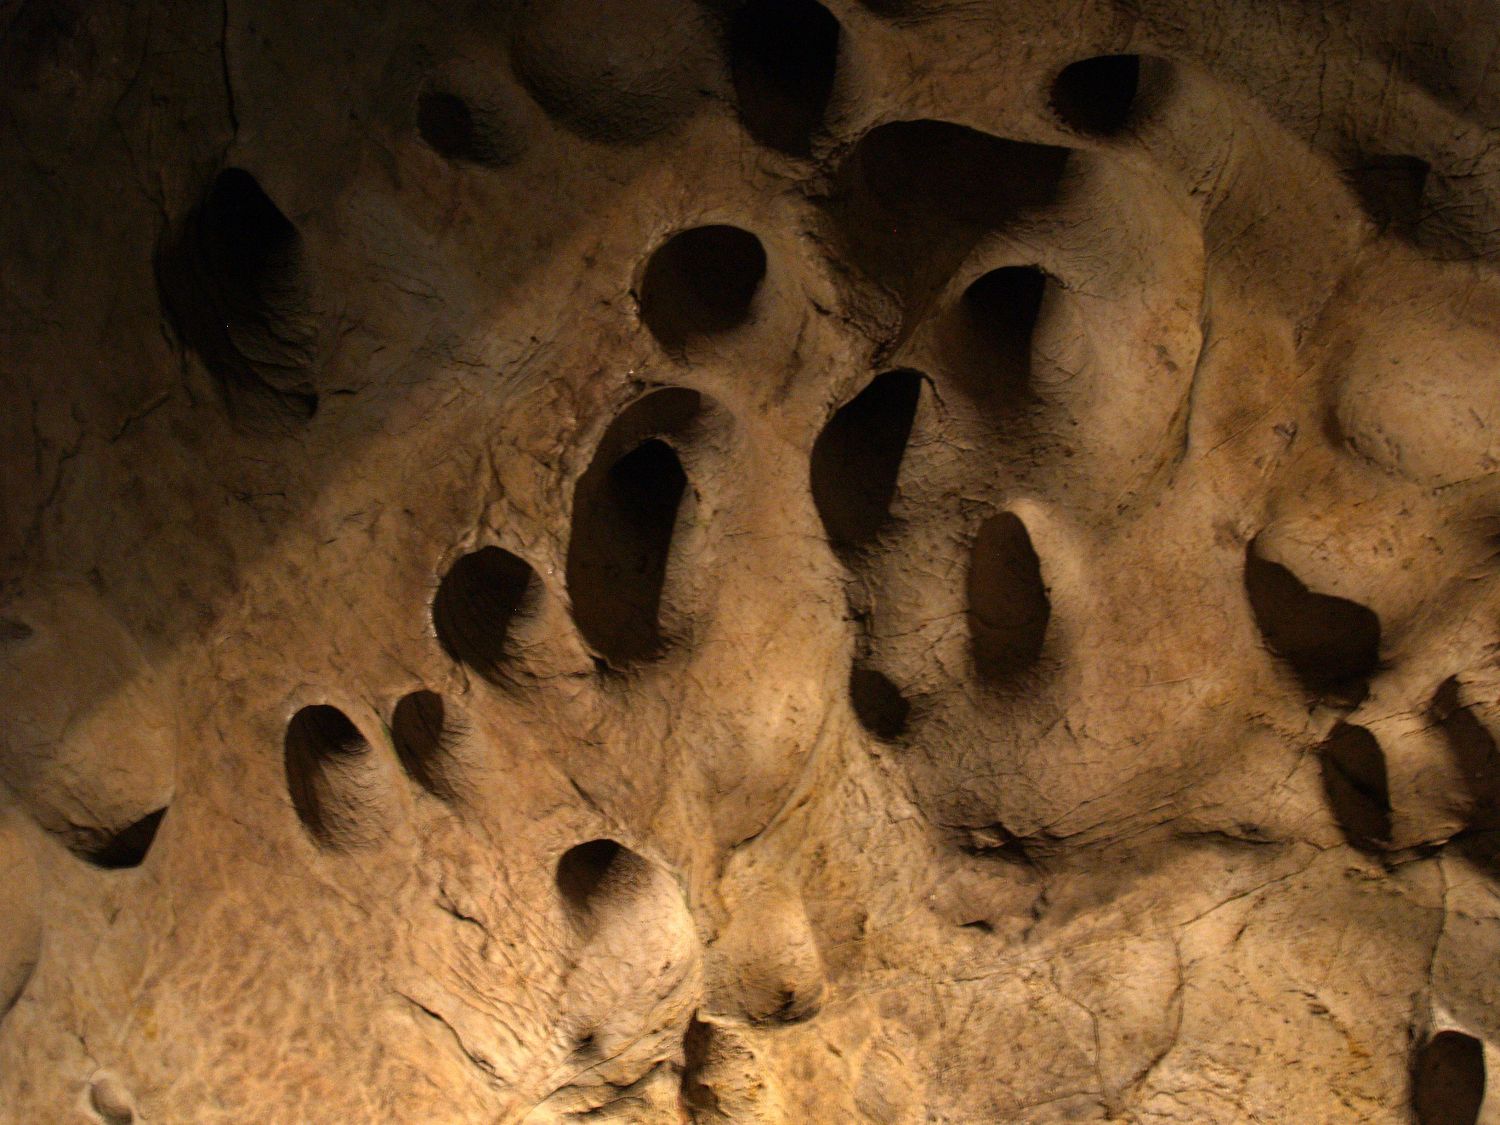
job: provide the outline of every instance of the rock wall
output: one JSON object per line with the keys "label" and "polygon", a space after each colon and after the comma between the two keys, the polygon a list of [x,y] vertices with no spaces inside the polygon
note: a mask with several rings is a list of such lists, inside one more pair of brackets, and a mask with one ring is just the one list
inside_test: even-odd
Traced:
{"label": "rock wall", "polygon": [[1500,563],[1500,11],[1491,0],[1059,0],[519,0],[478,4],[0,0],[0,684],[0,1118],[7,1122],[513,1122],[1116,1123],[1500,1121],[1485,1075],[1500,1057]]}

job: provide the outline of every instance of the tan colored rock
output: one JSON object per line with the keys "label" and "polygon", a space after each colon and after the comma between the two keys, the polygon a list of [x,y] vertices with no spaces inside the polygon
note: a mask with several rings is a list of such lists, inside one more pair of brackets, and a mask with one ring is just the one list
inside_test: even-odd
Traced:
{"label": "tan colored rock", "polygon": [[1496,565],[1500,341],[1500,12],[1491,0],[1426,4],[1021,4],[1008,0],[533,0],[454,6],[0,0],[0,685],[0,1122],[1018,1123],[1404,1123],[1470,1125],[1498,1120],[1500,900],[1500,596]]}

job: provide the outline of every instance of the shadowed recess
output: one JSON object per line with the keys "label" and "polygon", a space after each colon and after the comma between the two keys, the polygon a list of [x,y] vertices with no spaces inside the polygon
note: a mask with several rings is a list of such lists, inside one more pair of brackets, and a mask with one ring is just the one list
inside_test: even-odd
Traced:
{"label": "shadowed recess", "polygon": [[317,327],[310,305],[301,236],[249,172],[231,167],[219,173],[200,204],[189,215],[180,239],[157,256],[157,275],[163,301],[178,332],[220,385],[232,416],[251,429],[283,428],[289,421],[310,418],[318,404],[313,371],[317,348]]}
{"label": "shadowed recess", "polygon": [[840,26],[834,15],[814,0],[750,0],[729,16],[728,49],[732,81],[745,127],[757,141],[792,155],[809,155],[814,136],[820,130],[835,80],[839,50]]}
{"label": "shadowed recess", "polygon": [[1460,772],[1467,797],[1469,826],[1483,830],[1500,827],[1500,749],[1487,729],[1463,703],[1458,679],[1450,676],[1437,688],[1428,712],[1442,734],[1452,757]]}
{"label": "shadowed recess", "polygon": [[1051,91],[1051,106],[1062,122],[1079,133],[1101,136],[1113,135],[1124,129],[1130,121],[1140,85],[1141,63],[1139,56],[1126,54],[1101,56],[1078,61],[1064,68],[1055,79]]}
{"label": "shadowed recess", "polygon": [[284,741],[286,778],[292,803],[306,830],[320,846],[336,849],[370,842],[381,828],[365,815],[374,807],[368,765],[373,752],[364,736],[343,712],[327,704],[305,706],[290,718]]}
{"label": "shadowed recess", "polygon": [[461,728],[449,714],[443,696],[431,691],[419,690],[403,697],[394,708],[391,723],[392,740],[404,769],[425,789],[446,801],[455,796],[450,755],[455,742],[462,734]]}
{"label": "shadowed recess", "polygon": [[496,115],[452,92],[431,87],[419,95],[416,107],[416,123],[419,134],[427,145],[447,160],[497,168],[509,163],[518,155],[519,145]]}
{"label": "shadowed recess", "polygon": [[556,871],[556,884],[565,904],[576,920],[585,921],[643,889],[650,874],[649,863],[638,855],[612,839],[598,839],[574,846],[560,857]]}
{"label": "shadowed recess", "polygon": [[1377,739],[1364,727],[1340,722],[1319,749],[1325,793],[1334,816],[1351,844],[1365,850],[1379,850],[1389,841],[1391,833],[1391,814],[1385,757]]}
{"label": "shadowed recess", "polygon": [[575,620],[585,639],[613,665],[659,656],[668,643],[660,619],[678,513],[689,482],[677,452],[662,436],[683,437],[701,409],[702,399],[695,391],[669,387],[644,397],[620,414],[604,437],[593,461],[575,488],[573,518],[566,571]]}
{"label": "shadowed recess", "polygon": [[97,867],[108,869],[124,869],[137,867],[144,861],[154,841],[161,822],[168,809],[163,807],[146,814],[124,828],[110,835],[81,853],[83,858]]}
{"label": "shadowed recess", "polygon": [[523,559],[499,547],[487,546],[456,561],[440,582],[431,611],[438,641],[449,656],[489,679],[497,679],[515,655],[511,632],[514,622],[533,612],[540,597],[540,585],[532,568]]}
{"label": "shadowed recess", "polygon": [[1417,226],[1422,216],[1424,194],[1431,167],[1427,161],[1412,155],[1373,154],[1345,174],[1346,179],[1371,219],[1381,228],[1396,228],[1405,232]]}
{"label": "shadowed recess", "polygon": [[759,238],[748,232],[728,225],[710,225],[683,231],[670,238],[652,254],[642,277],[640,306],[642,322],[665,347],[674,351],[695,338],[726,332],[745,321],[766,272],[767,258]]}
{"label": "shadowed recess", "polygon": [[880,671],[856,663],[851,670],[849,686],[851,701],[856,717],[864,728],[881,740],[894,740],[906,732],[912,706],[894,683]]}
{"label": "shadowed recess", "polygon": [[863,391],[834,414],[815,441],[811,455],[810,476],[812,496],[830,542],[839,550],[858,548],[874,539],[887,522],[897,490],[899,473],[913,427],[923,381],[921,373],[899,369],[876,377]]}
{"label": "shadowed recess", "polygon": [[1032,397],[1031,385],[1033,336],[1047,283],[1047,275],[1034,266],[1007,266],[988,272],[972,283],[964,293],[961,308],[964,345],[955,376],[959,386],[971,397],[998,407],[1018,405]]}
{"label": "shadowed recess", "polygon": [[1023,521],[1008,511],[992,517],[980,529],[973,548],[967,582],[968,616],[975,670],[982,679],[993,682],[1007,681],[1035,664],[1044,646],[1050,614],[1050,604],[1038,557]]}
{"label": "shadowed recess", "polygon": [[1071,150],[1064,148],[1005,139],[950,122],[922,119],[887,123],[865,134],[842,166],[827,205],[842,234],[846,250],[858,266],[904,300],[913,315],[945,285],[985,234],[1015,225],[1058,200]]}
{"label": "shadowed recess", "polygon": [[1418,1050],[1413,1069],[1412,1103],[1418,1125],[1476,1125],[1483,1104],[1486,1082],[1486,1072],[1482,1042],[1474,1037],[1454,1030],[1445,1030],[1432,1037]]}
{"label": "shadowed recess", "polygon": [[1368,680],[1378,667],[1381,628],[1377,615],[1367,608],[1347,599],[1311,592],[1289,568],[1259,557],[1254,539],[1247,546],[1244,575],[1245,585],[1254,619],[1271,652],[1286,661],[1305,688],[1316,694],[1331,696],[1355,706],[1368,695]]}

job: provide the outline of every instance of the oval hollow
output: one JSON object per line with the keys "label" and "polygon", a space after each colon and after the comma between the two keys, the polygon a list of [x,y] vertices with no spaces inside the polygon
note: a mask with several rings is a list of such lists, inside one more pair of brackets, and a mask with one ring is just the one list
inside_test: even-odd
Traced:
{"label": "oval hollow", "polygon": [[97,867],[114,870],[138,867],[144,862],[155,840],[160,825],[168,810],[164,806],[148,813],[126,826],[91,845],[83,854],[83,858]]}
{"label": "oval hollow", "polygon": [[750,134],[759,142],[792,155],[805,156],[811,153],[813,140],[821,128],[836,78],[841,30],[837,19],[816,0],[751,0],[737,8],[729,19],[727,40],[731,74],[741,118]]}
{"label": "oval hollow", "polygon": [[739,326],[749,318],[753,301],[766,274],[767,258],[760,240],[751,233],[729,225],[709,225],[682,231],[666,241],[652,255],[641,278],[640,319],[664,347],[676,351],[697,338],[720,334]]}
{"label": "oval hollow", "polygon": [[604,915],[645,889],[651,875],[651,866],[645,859],[612,839],[602,838],[576,845],[561,856],[556,867],[556,885],[565,905],[577,925],[590,930],[596,927]]}
{"label": "oval hollow", "polygon": [[1051,92],[1051,106],[1061,121],[1078,133],[1106,137],[1121,133],[1131,121],[1141,81],[1141,59],[1138,55],[1123,54],[1099,56],[1078,61],[1063,68],[1054,80]]}
{"label": "oval hollow", "polygon": [[897,739],[906,731],[912,706],[894,683],[880,671],[856,663],[851,671],[849,687],[852,706],[862,727],[878,738],[888,741]]}
{"label": "oval hollow", "polygon": [[220,172],[188,219],[181,239],[157,257],[157,275],[163,301],[185,343],[198,355],[221,388],[229,411],[249,427],[279,429],[287,422],[310,419],[319,404],[314,377],[318,330],[312,311],[301,235],[250,172],[233,166]]}
{"label": "oval hollow", "polygon": [[1378,850],[1389,843],[1392,828],[1391,810],[1385,755],[1376,737],[1364,727],[1340,722],[1321,745],[1319,754],[1326,797],[1335,818],[1351,845],[1366,851]]}
{"label": "oval hollow", "polygon": [[395,706],[391,721],[392,740],[403,767],[424,789],[445,800],[452,800],[456,794],[453,778],[452,745],[461,732],[457,724],[449,714],[443,696],[431,691],[419,690],[404,696]]}
{"label": "oval hollow", "polygon": [[1002,512],[982,525],[973,546],[967,584],[968,616],[974,666],[981,679],[992,682],[1009,681],[1037,663],[1044,645],[1050,616],[1050,602],[1038,558],[1024,523],[1012,513]]}
{"label": "oval hollow", "polygon": [[971,398],[1001,408],[1021,405],[1033,398],[1032,379],[1033,338],[1047,283],[1047,274],[1033,266],[1006,266],[985,273],[967,288],[962,299],[963,330],[967,346],[959,360],[955,381]]}
{"label": "oval hollow", "polygon": [[916,371],[900,370],[882,374],[834,414],[814,442],[810,467],[810,485],[814,502],[830,542],[837,550],[852,550],[873,541],[887,523],[898,488],[900,470],[914,424],[924,377]]}
{"label": "oval hollow", "polygon": [[498,167],[509,163],[516,158],[518,146],[495,115],[460,95],[445,89],[433,87],[426,89],[418,96],[415,116],[418,133],[427,145],[446,160],[486,167]]}
{"label": "oval hollow", "polygon": [[1380,620],[1373,611],[1349,599],[1313,592],[1288,568],[1259,556],[1255,539],[1246,548],[1244,583],[1255,622],[1272,653],[1284,660],[1307,690],[1313,694],[1334,697],[1355,706],[1368,695],[1368,680],[1378,667],[1381,631]]}
{"label": "oval hollow", "polygon": [[511,631],[515,623],[534,612],[540,597],[540,584],[532,567],[516,554],[495,546],[486,546],[457,560],[440,581],[432,606],[432,618],[437,639],[447,655],[491,681],[500,680],[517,655]]}
{"label": "oval hollow", "polygon": [[1476,1125],[1484,1100],[1486,1077],[1483,1044],[1475,1037],[1453,1030],[1443,1030],[1420,1047],[1413,1070],[1413,1107],[1419,1125]]}
{"label": "oval hollow", "polygon": [[384,827],[378,822],[374,787],[370,776],[372,751],[363,734],[343,712],[329,704],[303,706],[289,721],[284,741],[286,780],[292,803],[305,828],[319,846],[335,850],[372,843]]}
{"label": "oval hollow", "polygon": [[662,655],[669,641],[662,619],[679,510],[688,489],[688,478],[676,449],[660,435],[688,437],[703,405],[700,394],[681,388],[665,388],[642,398],[623,411],[606,432],[590,466],[577,484],[565,573],[575,621],[584,639],[612,665],[621,666]]}

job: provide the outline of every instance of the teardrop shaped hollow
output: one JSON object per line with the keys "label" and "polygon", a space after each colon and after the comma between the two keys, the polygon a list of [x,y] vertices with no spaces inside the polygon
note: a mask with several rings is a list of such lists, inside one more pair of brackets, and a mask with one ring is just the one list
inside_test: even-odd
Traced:
{"label": "teardrop shaped hollow", "polygon": [[831,545],[844,551],[864,546],[877,537],[889,519],[898,488],[900,471],[915,421],[924,377],[916,371],[900,370],[883,373],[833,415],[815,441],[811,454],[810,483],[813,499]]}
{"label": "teardrop shaped hollow", "polygon": [[1023,521],[1011,512],[1003,512],[986,521],[979,530],[972,551],[967,584],[968,618],[975,671],[982,680],[993,683],[1008,682],[1037,663],[1046,640],[1051,608],[1039,558]]}
{"label": "teardrop shaped hollow", "polygon": [[290,799],[301,822],[318,846],[333,850],[368,845],[381,838],[384,828],[372,749],[362,733],[342,711],[329,704],[303,706],[289,721],[284,740],[285,769]]}
{"label": "teardrop shaped hollow", "polygon": [[517,655],[512,633],[514,625],[535,612],[541,596],[540,583],[532,567],[515,554],[493,545],[458,558],[441,580],[432,605],[432,618],[437,639],[447,655],[492,681],[501,680]]}
{"label": "teardrop shaped hollow", "polygon": [[765,145],[795,156],[810,155],[814,138],[820,131],[836,78],[841,34],[839,21],[817,0],[751,0],[740,5],[729,18],[727,36],[731,77],[739,105],[740,116],[751,136]]}
{"label": "teardrop shaped hollow", "polygon": [[676,351],[698,339],[722,334],[745,322],[766,273],[767,258],[760,240],[749,232],[733,226],[719,224],[693,228],[675,234],[653,253],[641,278],[640,319],[667,350]]}

